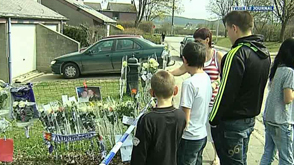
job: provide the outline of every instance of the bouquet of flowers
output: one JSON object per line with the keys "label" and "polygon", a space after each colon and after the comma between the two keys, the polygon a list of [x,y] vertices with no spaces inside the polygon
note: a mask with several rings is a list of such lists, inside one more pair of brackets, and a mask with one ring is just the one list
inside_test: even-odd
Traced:
{"label": "bouquet of flowers", "polygon": [[153,74],[158,70],[159,64],[154,58],[150,58],[148,61],[148,62],[142,64],[142,71],[147,71],[145,72]]}
{"label": "bouquet of flowers", "polygon": [[13,113],[15,118],[17,122],[29,122],[32,118],[33,120],[34,112],[34,107],[32,107],[36,104],[35,103],[24,101],[15,101],[13,104]]}

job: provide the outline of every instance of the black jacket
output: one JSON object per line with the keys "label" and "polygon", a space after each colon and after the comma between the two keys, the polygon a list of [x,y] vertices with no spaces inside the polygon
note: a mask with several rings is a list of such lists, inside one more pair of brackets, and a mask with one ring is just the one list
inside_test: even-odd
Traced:
{"label": "black jacket", "polygon": [[221,78],[221,83],[218,94],[215,99],[215,102],[209,119],[211,125],[217,125],[222,120],[231,120],[249,118],[257,116],[260,112],[261,107],[263,99],[264,89],[266,85],[269,73],[270,63],[271,65],[270,57],[269,53],[267,49],[263,44],[263,37],[258,35],[253,35],[241,38],[236,41],[231,50],[226,54],[222,60],[221,69],[222,67]]}
{"label": "black jacket", "polygon": [[167,108],[156,108],[152,111],[141,117],[138,122],[137,127],[136,134],[133,141],[133,148],[131,160],[131,165],[176,165],[177,151],[184,129],[186,125],[186,120],[184,111],[175,109],[174,107],[169,107]]}

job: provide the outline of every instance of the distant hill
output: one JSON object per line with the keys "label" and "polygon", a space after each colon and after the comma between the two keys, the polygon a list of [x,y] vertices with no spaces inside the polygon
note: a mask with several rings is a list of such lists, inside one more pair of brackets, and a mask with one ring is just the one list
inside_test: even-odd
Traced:
{"label": "distant hill", "polygon": [[[195,25],[200,24],[204,24],[210,21],[202,19],[194,19],[188,18],[177,16],[175,16],[174,19],[174,24],[180,26],[178,25],[183,26],[184,26],[188,23]],[[153,22],[156,24],[161,24],[165,22],[170,22],[171,24],[172,18],[171,16],[166,16],[163,20],[157,19],[156,18]]]}

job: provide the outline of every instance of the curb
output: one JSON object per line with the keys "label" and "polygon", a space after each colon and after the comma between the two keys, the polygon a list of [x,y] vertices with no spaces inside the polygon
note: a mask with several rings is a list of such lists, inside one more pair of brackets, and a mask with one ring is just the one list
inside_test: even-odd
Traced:
{"label": "curb", "polygon": [[32,73],[23,75],[19,77],[14,78],[13,81],[14,83],[16,80],[22,83],[27,82],[33,79],[41,76],[45,74],[41,72],[42,73],[37,72],[36,73]]}

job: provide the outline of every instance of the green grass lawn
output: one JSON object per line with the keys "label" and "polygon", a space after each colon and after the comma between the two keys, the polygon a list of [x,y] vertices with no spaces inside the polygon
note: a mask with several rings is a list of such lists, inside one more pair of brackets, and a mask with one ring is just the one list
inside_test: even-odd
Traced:
{"label": "green grass lawn", "polygon": [[[35,83],[33,88],[37,104],[48,104],[49,102],[56,101],[61,101],[61,96],[64,95],[68,95],[69,97],[76,96],[76,87],[83,87],[84,80],[66,80],[62,81],[55,81],[43,82]],[[92,79],[94,80],[87,80],[86,83],[88,87],[93,87],[97,86],[100,87],[102,98],[106,98],[109,96],[115,98],[119,98],[119,79],[109,80],[98,80]]]}
{"label": "green grass lawn", "polygon": [[[88,146],[90,146],[90,141],[76,142],[69,145],[68,150],[65,144],[53,144],[57,150],[54,150],[52,154],[49,154],[48,149],[44,142],[43,137],[43,133],[44,129],[40,121],[36,121],[34,125],[30,127],[30,138],[26,138],[24,128],[18,128],[13,121],[13,126],[11,130],[6,132],[6,139],[13,139],[14,152],[13,159],[13,163],[7,163],[5,164],[20,165],[51,165],[70,164],[69,161],[73,159],[69,157],[75,157],[76,162],[73,164],[78,164],[93,165],[101,163],[102,160],[100,158],[98,148],[95,140],[94,146],[95,152],[94,150],[95,157],[94,161],[91,156],[87,156],[85,152],[88,151]],[[117,154],[114,159],[110,164],[114,165],[121,162],[119,154]],[[4,134],[0,134],[2,139]],[[55,157],[58,156],[58,159]]]}
{"label": "green grass lawn", "polygon": [[[49,154],[48,149],[44,142],[43,137],[44,128],[39,120],[35,120],[37,121],[30,127],[30,138],[26,139],[24,128],[18,128],[13,120],[11,129],[6,132],[6,138],[13,139],[14,143],[14,149],[13,162],[8,164],[38,164],[42,165],[49,164],[68,164],[67,160],[68,154],[75,158],[75,160],[79,160],[79,162],[75,162],[75,164],[97,164],[101,162],[98,151],[98,146],[95,144],[93,144],[97,146],[95,151],[95,160],[92,160],[90,156],[87,156],[86,152],[89,145],[91,141],[87,141],[83,143],[77,142],[73,144],[69,145],[69,149],[63,144],[52,144],[58,148],[58,152],[54,152],[51,154]],[[42,82],[34,83],[34,92],[36,99],[38,105],[47,104],[53,101],[61,101],[61,96],[64,95],[72,96],[76,96],[75,87],[83,86],[84,80],[67,80],[65,81],[58,81]],[[116,100],[115,101],[119,101],[119,79],[109,80],[87,80],[87,87],[96,86],[100,86],[103,99],[107,98],[109,96]],[[120,158],[118,154],[110,164],[118,164],[121,162]],[[129,100],[132,99],[128,96],[124,96],[123,100]],[[62,161],[59,157],[56,161],[56,155],[63,156]],[[0,133],[0,137],[3,138],[4,134]],[[108,145],[107,147],[113,147]]]}
{"label": "green grass lawn", "polygon": [[[278,52],[279,48],[281,44],[282,43],[276,42],[265,42],[265,46],[268,48],[269,52]],[[229,39],[230,38],[219,37],[218,40],[219,41],[215,44],[218,46],[224,47],[227,48],[231,48],[231,43]],[[214,35],[213,40],[215,43],[215,37]]]}

